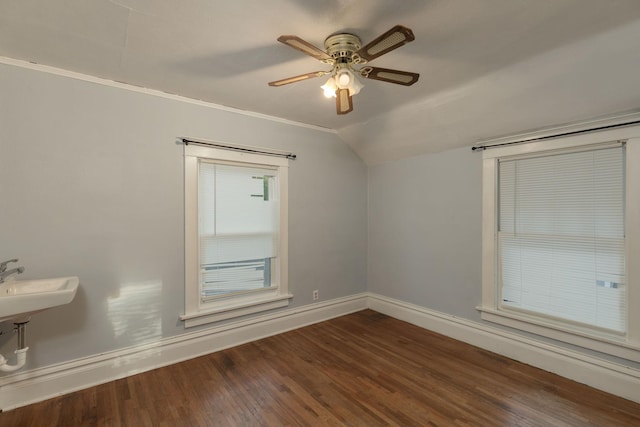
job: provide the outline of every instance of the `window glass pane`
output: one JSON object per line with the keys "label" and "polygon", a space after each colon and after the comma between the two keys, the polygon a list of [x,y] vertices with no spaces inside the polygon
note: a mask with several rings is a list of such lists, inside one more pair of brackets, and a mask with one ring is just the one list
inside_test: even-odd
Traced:
{"label": "window glass pane", "polygon": [[[215,197],[217,202],[215,226],[217,235],[257,233],[272,233],[277,226],[276,216],[277,198],[273,186],[275,175],[275,170],[225,165],[215,165],[216,175]],[[265,182],[270,183],[265,190]]]}
{"label": "window glass pane", "polygon": [[277,187],[277,171],[273,169],[219,164],[201,161],[199,167],[199,203],[199,226],[201,281],[201,297],[219,296],[227,293],[253,290],[272,286],[271,275],[271,260],[277,256],[278,241],[279,207]]}
{"label": "window glass pane", "polygon": [[621,332],[626,330],[626,297],[624,239],[624,148],[612,148],[600,150],[521,159],[501,162],[499,169],[499,236],[501,271],[501,307],[521,309]]}
{"label": "window glass pane", "polygon": [[258,289],[270,286],[270,259],[262,259],[260,260],[252,260],[224,263],[207,264],[203,266],[202,279],[202,297],[220,296],[229,293]]}

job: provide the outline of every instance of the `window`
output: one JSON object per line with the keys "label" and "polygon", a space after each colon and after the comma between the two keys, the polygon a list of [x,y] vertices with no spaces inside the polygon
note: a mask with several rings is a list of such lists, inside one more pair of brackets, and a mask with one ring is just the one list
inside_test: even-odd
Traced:
{"label": "window", "polygon": [[288,160],[276,157],[238,152],[190,144],[185,146],[185,313],[182,317],[188,327],[286,306],[291,296],[287,290],[287,182]]}
{"label": "window", "polygon": [[219,163],[201,158],[198,170],[198,230],[199,246],[200,292],[203,302],[212,301],[242,293],[277,287],[277,283],[272,282],[271,270],[276,264],[278,249],[279,208],[277,190],[277,169],[271,168]]}
{"label": "window", "polygon": [[631,250],[637,247],[640,234],[637,218],[637,205],[640,201],[639,180],[640,140],[629,137],[634,128],[495,148],[484,150],[483,183],[483,299],[480,308],[483,319],[632,360],[640,361],[640,328],[637,310],[629,310],[640,302],[638,276],[638,253]]}
{"label": "window", "polygon": [[624,233],[624,199],[623,174],[624,146],[570,153],[555,153],[533,157],[500,160],[498,164],[498,246],[500,293],[499,306],[506,309],[518,309],[604,329],[618,333],[626,333],[626,295]]}

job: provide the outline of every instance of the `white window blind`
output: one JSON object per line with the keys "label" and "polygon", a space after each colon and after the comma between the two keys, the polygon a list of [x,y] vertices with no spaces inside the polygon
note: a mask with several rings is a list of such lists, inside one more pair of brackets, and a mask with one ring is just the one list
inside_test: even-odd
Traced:
{"label": "white window blind", "polygon": [[257,290],[274,286],[271,282],[271,271],[272,261],[278,256],[279,228],[279,207],[276,180],[278,171],[274,169],[221,164],[200,160],[198,175],[198,219],[200,278],[200,293],[203,301],[233,293]]}
{"label": "white window blind", "polygon": [[625,277],[624,146],[593,150],[500,161],[498,182],[499,226],[498,236],[501,283],[500,307],[549,316],[621,333],[626,331],[627,286]]}

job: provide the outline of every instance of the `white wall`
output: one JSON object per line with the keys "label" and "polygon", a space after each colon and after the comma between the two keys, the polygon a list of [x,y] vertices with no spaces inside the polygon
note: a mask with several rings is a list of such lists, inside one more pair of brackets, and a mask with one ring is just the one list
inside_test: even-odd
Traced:
{"label": "white wall", "polygon": [[[294,295],[290,308],[310,304],[313,289],[319,290],[321,301],[360,293],[366,289],[366,166],[334,133],[248,115],[172,97],[91,82],[9,64],[0,65],[0,260],[18,258],[25,269],[22,279],[79,275],[81,286],[73,303],[35,315],[27,328],[29,350],[27,370],[183,334],[185,330],[177,317],[184,312],[183,175],[183,147],[175,142],[177,137],[188,136],[225,142],[289,150],[299,155],[290,168],[290,289]],[[9,357],[16,347],[10,323],[0,324],[0,351]]]}

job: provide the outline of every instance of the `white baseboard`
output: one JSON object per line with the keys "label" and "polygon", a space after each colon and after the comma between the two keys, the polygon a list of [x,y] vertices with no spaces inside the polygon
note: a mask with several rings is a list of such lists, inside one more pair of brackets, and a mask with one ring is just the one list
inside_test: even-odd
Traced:
{"label": "white baseboard", "polygon": [[286,310],[220,326],[182,334],[175,337],[166,338],[150,344],[141,345],[18,373],[0,378],[0,408],[4,411],[118,379],[172,364],[298,328],[362,310],[367,308],[367,293]]}
{"label": "white baseboard", "polygon": [[514,333],[480,323],[457,317],[375,294],[370,293],[368,299],[368,307],[373,310],[444,335],[553,373],[627,399],[640,403],[640,370],[575,351],[528,338]]}
{"label": "white baseboard", "polygon": [[186,360],[368,308],[398,319],[502,355],[622,397],[640,403],[640,370],[528,338],[480,323],[460,318],[375,294],[364,293],[330,301],[282,311],[220,326],[182,334],[152,343],[105,353],[50,366],[13,374],[0,378],[0,408],[4,411]]}

